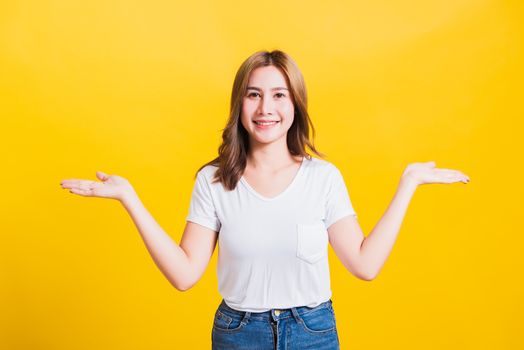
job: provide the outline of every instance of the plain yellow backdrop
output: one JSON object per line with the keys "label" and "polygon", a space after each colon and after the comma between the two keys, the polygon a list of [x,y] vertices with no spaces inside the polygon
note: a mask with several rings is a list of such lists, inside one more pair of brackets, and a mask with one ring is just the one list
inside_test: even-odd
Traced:
{"label": "plain yellow backdrop", "polygon": [[80,197],[60,188],[60,180],[70,178],[94,179],[97,170],[126,177],[164,230],[180,243],[196,169],[216,155],[227,116],[233,77],[241,62],[256,50],[282,49],[294,58],[304,74],[308,90],[310,113],[317,132],[316,145],[342,172],[366,236],[377,223],[392,198],[402,172],[408,163],[435,160],[438,167],[459,169],[471,177],[471,183],[421,185],[412,200],[394,249],[377,279],[369,283],[358,279],[345,270],[330,248],[333,301],[342,349],[523,349],[523,316],[522,158],[523,5],[517,1],[330,1],[306,3],[302,1],[8,1],[0,3],[0,77],[2,221],[0,237],[0,349],[209,349],[213,316],[221,298],[217,291],[216,251],[201,281],[186,293],[178,292],[156,268],[129,216],[116,200]]}

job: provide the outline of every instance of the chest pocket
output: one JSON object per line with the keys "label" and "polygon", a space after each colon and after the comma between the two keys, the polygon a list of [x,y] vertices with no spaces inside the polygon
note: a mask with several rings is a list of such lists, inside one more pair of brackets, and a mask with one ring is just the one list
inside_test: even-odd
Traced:
{"label": "chest pocket", "polygon": [[324,223],[322,221],[311,224],[297,224],[297,257],[310,264],[314,264],[327,254],[328,235]]}

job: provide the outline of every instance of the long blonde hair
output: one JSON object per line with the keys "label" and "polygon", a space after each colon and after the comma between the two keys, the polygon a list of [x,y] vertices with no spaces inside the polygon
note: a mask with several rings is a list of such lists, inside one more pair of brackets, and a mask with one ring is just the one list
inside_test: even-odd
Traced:
{"label": "long blonde hair", "polygon": [[[233,190],[244,172],[249,148],[249,139],[248,134],[240,121],[243,98],[246,92],[249,79],[251,72],[257,68],[272,65],[279,69],[286,79],[288,84],[295,111],[294,120],[287,134],[287,143],[290,153],[294,156],[304,156],[310,160],[311,156],[306,151],[306,146],[314,153],[320,157],[326,156],[315,149],[313,142],[315,131],[307,110],[307,93],[303,77],[298,67],[291,57],[282,51],[278,50],[270,51],[260,51],[253,54],[244,61],[236,73],[231,96],[229,119],[222,133],[222,142],[218,150],[219,156],[197,169],[197,173],[207,165],[213,165],[218,167],[214,175],[213,183],[221,182],[227,190]],[[309,130],[310,126],[312,131],[312,141],[309,137]]]}

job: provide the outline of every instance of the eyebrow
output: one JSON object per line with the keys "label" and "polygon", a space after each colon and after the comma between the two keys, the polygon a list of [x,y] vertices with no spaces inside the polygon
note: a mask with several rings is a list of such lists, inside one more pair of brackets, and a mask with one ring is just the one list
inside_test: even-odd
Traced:
{"label": "eyebrow", "polygon": [[[247,89],[248,90],[252,90],[261,91],[261,89],[257,87],[248,86]],[[272,91],[277,90],[288,90],[287,88],[283,87],[276,87],[271,89]]]}

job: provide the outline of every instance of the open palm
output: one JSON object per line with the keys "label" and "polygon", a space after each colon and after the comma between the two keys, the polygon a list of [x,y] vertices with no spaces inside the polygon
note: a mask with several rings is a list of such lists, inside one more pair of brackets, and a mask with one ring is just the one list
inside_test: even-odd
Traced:
{"label": "open palm", "polygon": [[73,193],[84,196],[116,199],[121,201],[125,194],[133,190],[132,186],[127,179],[117,175],[108,175],[98,170],[96,173],[97,178],[102,181],[96,181],[80,179],[70,179],[62,180],[61,183],[62,188],[69,188],[71,193]]}
{"label": "open palm", "polygon": [[418,185],[434,183],[446,183],[444,184],[459,182],[467,183],[470,181],[469,177],[460,171],[451,169],[440,168],[436,168],[434,160],[429,162],[408,164],[402,176],[413,179]]}

